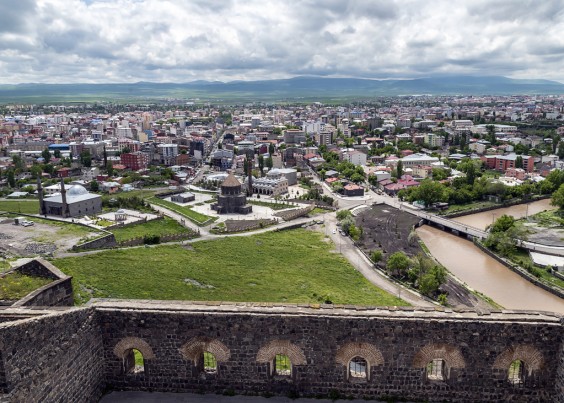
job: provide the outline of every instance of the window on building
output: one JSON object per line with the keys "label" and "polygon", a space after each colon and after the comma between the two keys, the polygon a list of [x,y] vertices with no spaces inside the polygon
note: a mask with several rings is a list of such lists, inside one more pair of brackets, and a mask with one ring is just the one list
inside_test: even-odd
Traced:
{"label": "window on building", "polygon": [[427,379],[429,380],[442,381],[446,379],[446,369],[445,360],[438,358],[440,359],[434,359],[427,365],[426,370]]}
{"label": "window on building", "polygon": [[349,363],[349,378],[354,380],[355,379],[367,379],[367,363],[365,359],[357,356],[352,359]]}
{"label": "window on building", "polygon": [[286,355],[280,354],[276,354],[274,361],[274,372],[273,370],[274,375],[283,376],[290,376],[291,374],[291,362],[288,356]]}
{"label": "window on building", "polygon": [[203,358],[203,371],[208,374],[216,374],[217,372],[217,362],[215,356],[211,353],[207,351],[205,351],[204,350],[202,360]]}
{"label": "window on building", "polygon": [[139,374],[145,372],[145,361],[143,355],[139,350],[135,349],[131,349],[127,351],[124,357],[124,369],[125,373],[130,374]]}
{"label": "window on building", "polygon": [[519,360],[514,360],[510,365],[508,372],[508,379],[509,383],[517,387],[523,386],[525,377],[525,365],[523,361]]}

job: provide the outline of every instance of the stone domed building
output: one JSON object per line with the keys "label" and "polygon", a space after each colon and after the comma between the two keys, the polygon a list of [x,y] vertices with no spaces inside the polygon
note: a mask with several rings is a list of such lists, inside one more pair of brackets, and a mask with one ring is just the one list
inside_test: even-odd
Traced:
{"label": "stone domed building", "polygon": [[45,198],[42,197],[42,192],[38,189],[40,197],[40,213],[43,214],[60,216],[65,217],[75,217],[87,215],[93,215],[102,211],[102,199],[100,195],[89,193],[82,185],[74,185],[67,191],[63,185],[60,194]]}
{"label": "stone domed building", "polygon": [[236,177],[230,172],[221,185],[221,192],[218,196],[218,202],[211,205],[211,208],[221,214],[227,214],[231,213],[236,214],[247,214],[252,212],[252,206],[247,204],[246,200],[246,196],[242,191],[242,185]]}

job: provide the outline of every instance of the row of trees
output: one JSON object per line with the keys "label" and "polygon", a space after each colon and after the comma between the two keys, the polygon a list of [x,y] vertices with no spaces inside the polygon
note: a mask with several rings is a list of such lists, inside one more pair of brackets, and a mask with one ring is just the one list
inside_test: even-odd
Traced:
{"label": "row of trees", "polygon": [[434,298],[439,296],[439,288],[446,280],[446,270],[441,266],[437,264],[431,259],[422,253],[417,254],[414,258],[410,258],[403,252],[399,251],[394,253],[387,259],[385,269],[394,278],[407,282],[417,289],[423,294]]}

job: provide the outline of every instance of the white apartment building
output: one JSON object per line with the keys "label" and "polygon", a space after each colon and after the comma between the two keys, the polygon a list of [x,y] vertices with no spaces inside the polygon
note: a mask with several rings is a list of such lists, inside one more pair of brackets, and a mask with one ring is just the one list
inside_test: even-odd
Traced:
{"label": "white apartment building", "polygon": [[366,154],[356,150],[351,150],[353,151],[344,151],[342,154],[342,159],[351,163],[358,166],[366,165],[367,156]]}
{"label": "white apartment building", "polygon": [[160,156],[160,161],[165,165],[174,165],[176,161],[176,157],[178,154],[178,144],[157,144],[158,153]]}
{"label": "white apartment building", "polygon": [[442,147],[444,143],[444,137],[436,134],[434,133],[426,133],[424,137],[424,142],[430,146],[431,147]]}
{"label": "white apartment building", "polygon": [[419,154],[417,153],[401,158],[402,163],[404,168],[417,166],[418,165],[430,165],[434,163],[439,162],[439,158],[429,156],[425,154]]}

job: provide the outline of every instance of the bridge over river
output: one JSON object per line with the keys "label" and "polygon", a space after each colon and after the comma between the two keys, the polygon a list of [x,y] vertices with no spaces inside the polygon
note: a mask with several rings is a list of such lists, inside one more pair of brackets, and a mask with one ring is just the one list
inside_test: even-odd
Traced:
{"label": "bridge over river", "polygon": [[[398,208],[403,211],[419,217],[424,220],[423,223],[431,225],[460,236],[465,236],[469,239],[485,239],[489,234],[483,229],[477,228],[466,223],[458,220],[447,218],[409,207],[400,203],[397,204],[385,202],[389,205]],[[557,256],[564,256],[564,246],[560,246],[546,245],[529,241],[519,240],[518,245],[522,248],[530,251]]]}

